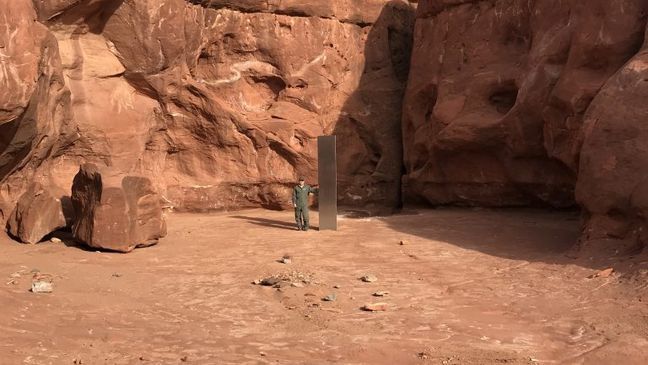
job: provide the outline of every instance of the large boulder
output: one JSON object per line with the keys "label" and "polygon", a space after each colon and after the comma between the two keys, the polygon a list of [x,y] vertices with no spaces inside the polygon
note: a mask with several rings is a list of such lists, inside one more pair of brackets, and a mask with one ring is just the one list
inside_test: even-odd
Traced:
{"label": "large boulder", "polygon": [[131,252],[134,248],[149,246],[157,243],[160,238],[166,236],[166,224],[162,213],[161,198],[155,191],[151,182],[148,178],[135,176],[125,176],[119,184],[119,178],[111,177],[105,179],[95,164],[83,164],[75,177],[72,189],[72,201],[75,210],[76,220],[73,226],[73,236],[79,241],[91,247],[122,252]]}
{"label": "large boulder", "polygon": [[[31,0],[17,0],[2,3],[0,23],[0,209],[6,218],[19,198],[18,194],[26,191],[29,181],[46,181],[60,175],[55,173],[35,177],[37,169],[47,169],[50,165],[47,160],[56,155],[61,155],[66,146],[71,146],[77,136],[70,126],[71,118],[69,111],[70,97],[62,73],[61,61],[57,41],[46,26],[36,21],[36,14]],[[55,185],[66,186],[69,182]]]}
{"label": "large boulder", "polygon": [[14,237],[25,243],[29,243],[33,244],[39,242],[47,235],[57,230],[66,226],[66,222],[61,199],[55,196],[40,183],[34,182],[28,188],[26,192],[22,194],[8,220],[7,225],[8,232]]}
{"label": "large boulder", "polygon": [[588,219],[583,236],[583,245],[593,245],[597,249],[631,254],[648,245],[648,103],[648,44],[645,44],[641,52],[630,61],[612,78],[606,84],[594,100],[585,118],[579,177],[576,191],[578,200],[581,204]]}

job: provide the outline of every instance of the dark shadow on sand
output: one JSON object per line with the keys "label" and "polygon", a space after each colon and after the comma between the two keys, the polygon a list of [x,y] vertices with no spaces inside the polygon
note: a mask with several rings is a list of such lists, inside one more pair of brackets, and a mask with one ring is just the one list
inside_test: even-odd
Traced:
{"label": "dark shadow on sand", "polygon": [[[264,218],[245,216],[240,215],[230,216],[230,217],[240,219],[247,220],[248,223],[266,227],[291,230],[296,230],[296,224],[292,222],[283,221]],[[312,230],[319,230],[319,227],[311,225],[310,228]]]}
{"label": "dark shadow on sand", "polygon": [[[372,217],[376,219],[384,219],[390,228],[403,234],[402,239],[407,240],[408,236],[446,243],[468,250],[475,251],[488,255],[517,261],[540,262],[557,265],[573,265],[599,270],[612,266],[618,271],[624,271],[620,268],[644,255],[605,257],[593,257],[579,253],[577,245],[581,232],[580,211],[550,210],[515,208],[490,209],[480,208],[445,208],[405,208],[401,213],[383,217]],[[404,248],[413,250],[425,249],[423,245],[435,245],[435,242],[427,242]],[[357,217],[347,216],[352,219]]]}

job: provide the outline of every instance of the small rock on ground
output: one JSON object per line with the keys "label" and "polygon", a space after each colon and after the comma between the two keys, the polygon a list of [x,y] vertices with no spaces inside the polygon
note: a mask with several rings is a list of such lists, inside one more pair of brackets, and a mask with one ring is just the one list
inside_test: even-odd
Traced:
{"label": "small rock on ground", "polygon": [[41,280],[37,280],[32,282],[31,292],[36,293],[50,293],[53,291],[53,287],[51,282]]}
{"label": "small rock on ground", "polygon": [[387,291],[377,291],[372,294],[373,296],[380,297],[386,296],[390,293]]}
{"label": "small rock on ground", "polygon": [[374,282],[378,280],[376,276],[372,275],[366,275],[360,278],[364,282]]}
{"label": "small rock on ground", "polygon": [[322,298],[323,301],[335,301],[336,299],[336,295],[335,293],[331,293]]}
{"label": "small rock on ground", "polygon": [[269,278],[265,278],[260,281],[260,284],[264,286],[273,286],[279,284],[281,280],[279,278],[273,277],[267,277]]}
{"label": "small rock on ground", "polygon": [[590,278],[596,278],[598,277],[603,278],[607,278],[611,276],[614,271],[614,269],[612,268],[607,268],[589,276],[587,277]]}
{"label": "small rock on ground", "polygon": [[55,243],[61,243],[62,241],[62,240],[56,237],[52,237],[50,240],[50,242]]}
{"label": "small rock on ground", "polygon": [[375,312],[376,311],[385,311],[389,308],[387,303],[369,303],[361,307],[362,310],[367,311]]}

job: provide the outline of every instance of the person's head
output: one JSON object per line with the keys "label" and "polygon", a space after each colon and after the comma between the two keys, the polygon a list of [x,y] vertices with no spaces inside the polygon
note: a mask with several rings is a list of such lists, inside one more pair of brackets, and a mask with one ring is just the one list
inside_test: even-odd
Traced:
{"label": "person's head", "polygon": [[302,177],[300,177],[299,180],[299,184],[300,186],[304,186],[305,182],[305,179]]}

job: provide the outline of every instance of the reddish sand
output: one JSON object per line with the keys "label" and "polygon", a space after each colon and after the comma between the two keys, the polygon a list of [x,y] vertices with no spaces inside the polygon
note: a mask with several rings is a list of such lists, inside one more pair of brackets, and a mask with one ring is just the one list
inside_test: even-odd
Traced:
{"label": "reddish sand", "polygon": [[[5,364],[383,364],[524,364],[543,363],[592,364],[648,364],[648,262],[634,261],[604,263],[570,259],[565,253],[578,236],[579,219],[575,214],[510,211],[439,210],[413,212],[385,218],[342,218],[338,232],[294,232],[290,212],[254,210],[210,215],[175,214],[168,217],[169,235],[159,245],[124,254],[89,251],[58,242],[28,246],[1,239],[0,284],[0,363]],[[293,271],[313,278],[308,285],[278,289],[250,284],[255,279]],[[32,269],[54,276],[54,293],[47,294],[29,293]],[[376,302],[388,303],[387,312],[364,312],[359,307]],[[609,265],[618,270],[609,277],[586,278]],[[367,274],[375,275],[378,281],[367,283],[358,279]],[[293,256],[290,265],[276,262],[285,254]],[[335,292],[337,301],[323,302],[321,297]],[[371,295],[376,291],[389,291],[382,299]]]}

